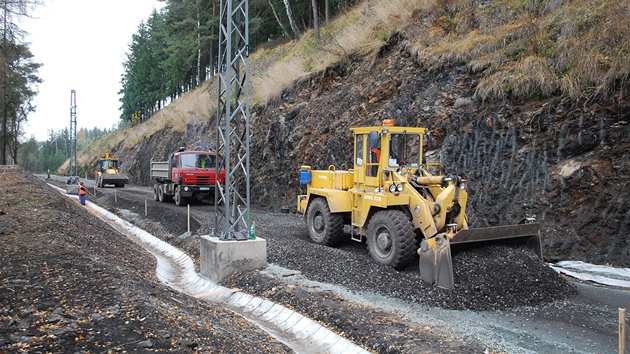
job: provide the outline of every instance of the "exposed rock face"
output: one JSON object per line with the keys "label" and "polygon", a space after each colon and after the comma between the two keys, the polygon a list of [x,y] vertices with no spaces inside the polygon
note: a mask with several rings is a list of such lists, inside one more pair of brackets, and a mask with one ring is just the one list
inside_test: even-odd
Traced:
{"label": "exposed rock face", "polygon": [[[252,111],[251,170],[253,203],[273,209],[295,207],[295,197],[299,192],[299,166],[309,165],[316,169],[347,166],[351,168],[352,135],[349,127],[381,124],[384,118],[393,118],[397,125],[421,126],[429,128],[433,134],[426,149],[445,165],[447,173],[461,176],[469,181],[469,211],[481,226],[513,224],[526,216],[535,216],[543,225],[543,245],[546,260],[577,259],[595,263],[611,263],[618,266],[630,266],[630,246],[625,236],[630,232],[629,158],[630,138],[630,106],[624,92],[595,101],[572,101],[562,97],[524,102],[480,102],[474,99],[474,90],[480,76],[470,73],[465,66],[450,67],[440,72],[429,72],[421,68],[405,48],[404,37],[400,35],[373,57],[353,57],[344,63],[297,82],[263,107],[255,107]],[[118,152],[119,157],[132,161],[132,182],[148,185],[148,165],[151,158],[162,159],[179,145],[193,146],[199,141],[207,141],[214,127],[214,120],[204,127],[190,126],[187,133],[172,135],[166,130],[147,139],[130,151]]]}

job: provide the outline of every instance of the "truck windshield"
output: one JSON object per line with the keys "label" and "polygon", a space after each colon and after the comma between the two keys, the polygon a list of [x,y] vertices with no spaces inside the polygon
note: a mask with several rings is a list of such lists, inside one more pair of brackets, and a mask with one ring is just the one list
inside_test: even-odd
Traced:
{"label": "truck windshield", "polygon": [[420,135],[416,134],[409,134],[404,133],[400,134],[391,134],[389,143],[390,151],[388,165],[391,167],[395,167],[404,165],[410,167],[418,167],[420,163]]}
{"label": "truck windshield", "polygon": [[184,154],[180,156],[180,164],[182,168],[215,168],[215,159],[213,155],[205,154]]}

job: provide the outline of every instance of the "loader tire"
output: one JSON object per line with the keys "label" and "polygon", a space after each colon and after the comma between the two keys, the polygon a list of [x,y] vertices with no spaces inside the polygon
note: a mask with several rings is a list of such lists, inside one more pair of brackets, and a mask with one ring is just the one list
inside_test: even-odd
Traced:
{"label": "loader tire", "polygon": [[332,246],[339,244],[342,239],[343,233],[343,218],[341,214],[331,213],[325,198],[315,198],[310,204],[307,211],[307,224],[310,237],[313,242],[321,245]]}
{"label": "loader tire", "polygon": [[407,267],[414,259],[417,250],[413,225],[411,221],[403,212],[396,210],[386,210],[375,213],[369,222],[367,230],[367,247],[372,258],[381,264],[389,266],[397,270],[401,270]]}

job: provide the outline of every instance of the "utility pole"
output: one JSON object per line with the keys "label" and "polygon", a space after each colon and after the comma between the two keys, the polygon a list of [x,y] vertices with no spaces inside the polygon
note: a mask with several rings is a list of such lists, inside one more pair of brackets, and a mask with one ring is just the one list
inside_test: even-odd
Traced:
{"label": "utility pole", "polygon": [[223,168],[226,172],[225,183],[216,186],[215,201],[215,235],[222,240],[245,239],[249,238],[248,234],[253,225],[250,214],[250,138],[249,73],[249,35],[248,0],[221,0],[219,36],[219,59],[217,124],[216,128],[218,164],[216,169]]}
{"label": "utility pole", "polygon": [[70,114],[70,127],[69,136],[70,152],[69,175],[72,176],[78,176],[78,169],[77,146],[77,130],[76,132],[77,125],[76,102],[76,92],[73,88],[71,91]]}
{"label": "utility pole", "polygon": [[8,102],[7,95],[7,81],[6,77],[8,72],[7,68],[8,64],[7,37],[7,5],[6,0],[3,4],[3,37],[2,50],[4,58],[3,57],[2,80],[2,119],[3,123],[2,132],[3,136],[2,137],[2,150],[1,165],[7,165],[6,152],[8,144],[8,129],[7,125],[8,117],[8,110],[7,106]]}

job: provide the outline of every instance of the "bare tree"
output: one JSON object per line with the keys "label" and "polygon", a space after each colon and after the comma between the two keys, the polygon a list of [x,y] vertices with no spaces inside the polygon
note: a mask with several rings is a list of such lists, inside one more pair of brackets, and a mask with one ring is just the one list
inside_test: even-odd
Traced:
{"label": "bare tree", "polygon": [[271,0],[268,0],[269,4],[271,8],[275,18],[282,31],[284,36],[289,37],[291,37],[290,36],[286,30],[279,17]]}
{"label": "bare tree", "polygon": [[286,9],[289,22],[296,39],[298,39],[302,36],[295,22],[288,0],[283,0]]}
{"label": "bare tree", "polygon": [[320,38],[319,19],[318,15],[317,0],[311,0],[313,16],[313,20],[315,36],[317,41],[319,42]]}

